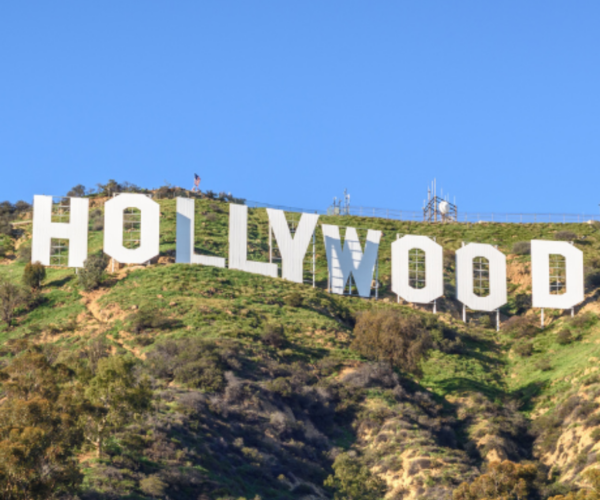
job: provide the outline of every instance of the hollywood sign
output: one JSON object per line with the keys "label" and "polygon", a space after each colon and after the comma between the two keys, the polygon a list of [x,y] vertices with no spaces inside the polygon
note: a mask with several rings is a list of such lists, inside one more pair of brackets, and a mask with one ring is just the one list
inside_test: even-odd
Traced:
{"label": "hollywood sign", "polygon": [[[105,202],[104,252],[118,262],[126,264],[144,264],[159,254],[160,209],[158,203],[142,194],[121,194]],[[532,240],[531,244],[532,276],[532,306],[540,308],[570,309],[584,300],[583,253],[568,242]],[[428,304],[441,297],[444,291],[442,247],[427,236],[406,235],[391,244],[391,290],[401,298],[411,303]],[[474,311],[495,311],[507,302],[506,256],[490,244],[470,243],[456,251],[457,300]],[[343,294],[351,275],[360,297],[369,297],[382,233],[377,230],[368,230],[364,250],[355,228],[347,227],[342,245],[339,226],[321,224],[328,265],[330,293]],[[52,197],[36,195],[34,199],[32,260],[50,266],[51,238],[69,239],[68,267],[83,267],[87,255],[89,199],[70,198],[70,219],[68,223],[52,223]],[[282,258],[282,279],[303,283],[303,262],[319,218],[317,214],[303,213],[293,237],[282,210],[267,209],[268,218]],[[247,205],[230,204],[228,268],[278,278],[277,264],[247,260]],[[194,250],[194,199],[177,198],[176,263],[226,267],[226,258],[196,254]],[[137,208],[141,215],[141,243],[136,249],[126,248],[123,243],[124,209]],[[420,289],[411,286],[409,275],[409,252],[415,248],[424,253],[425,280]],[[473,276],[475,258],[486,258],[489,266],[489,291],[484,297],[476,293]],[[563,256],[565,267],[565,286],[557,293],[551,293],[550,255]]]}

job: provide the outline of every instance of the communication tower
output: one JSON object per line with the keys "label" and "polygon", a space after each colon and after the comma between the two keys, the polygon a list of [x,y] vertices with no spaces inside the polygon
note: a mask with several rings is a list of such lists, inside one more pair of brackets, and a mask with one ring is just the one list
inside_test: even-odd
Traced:
{"label": "communication tower", "polygon": [[454,203],[450,202],[450,197],[448,194],[444,197],[442,188],[440,197],[437,194],[437,187],[436,178],[427,189],[427,198],[424,202],[423,209],[423,220],[426,222],[453,222],[457,221],[458,214],[455,197],[454,199]]}
{"label": "communication tower", "polygon": [[328,207],[327,214],[330,215],[350,215],[350,195],[347,191],[347,189],[344,189],[344,194],[343,198],[334,197],[332,206]]}

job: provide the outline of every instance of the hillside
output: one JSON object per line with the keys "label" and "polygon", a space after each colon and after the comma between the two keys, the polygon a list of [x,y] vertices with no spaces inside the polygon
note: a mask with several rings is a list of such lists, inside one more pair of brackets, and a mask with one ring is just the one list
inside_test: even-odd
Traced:
{"label": "hillside", "polygon": [[[74,450],[82,476],[79,499],[256,499],[383,498],[391,499],[450,498],[460,483],[476,481],[492,462],[507,460],[521,465],[534,464],[536,473],[528,481],[528,498],[545,498],[589,486],[583,473],[596,465],[600,442],[600,326],[597,303],[600,267],[600,228],[590,224],[425,224],[362,217],[322,216],[318,222],[358,228],[362,239],[370,228],[384,231],[379,253],[379,300],[327,294],[327,266],[320,227],[316,239],[316,288],[227,269],[175,263],[175,199],[161,199],[161,256],[148,266],[109,266],[101,287],[85,292],[74,270],[50,266],[37,296],[18,307],[12,325],[0,324],[4,395],[8,394],[20,359],[28,353],[40,353],[52,369],[64,366],[70,375],[56,383],[92,400],[111,359],[132,360],[131,384],[146,384],[150,403],[127,413],[107,434],[102,450],[81,441]],[[574,244],[584,252],[587,278],[586,300],[575,313],[546,310],[546,328],[539,329],[539,311],[531,309],[530,256],[512,254],[515,242],[559,238],[566,230],[575,234]],[[454,300],[454,252],[464,242],[492,243],[508,256],[509,303],[501,309],[502,329],[496,333],[491,315],[469,312],[467,325],[461,321],[461,305]],[[390,244],[403,233],[434,236],[444,249],[446,291],[434,316],[430,308],[398,303],[390,290]],[[429,334],[432,346],[416,370],[408,370],[362,357],[353,342],[362,311],[408,318]],[[196,201],[196,251],[227,257],[228,203],[204,197]],[[31,232],[26,209],[0,241],[5,249],[0,265],[0,279],[20,285]],[[268,262],[268,224],[265,209],[249,209],[248,258]],[[91,197],[89,255],[101,251],[103,197]],[[96,415],[80,408],[82,432],[88,433]],[[73,498],[72,493],[55,490],[57,498]],[[351,495],[356,482],[370,486]]]}

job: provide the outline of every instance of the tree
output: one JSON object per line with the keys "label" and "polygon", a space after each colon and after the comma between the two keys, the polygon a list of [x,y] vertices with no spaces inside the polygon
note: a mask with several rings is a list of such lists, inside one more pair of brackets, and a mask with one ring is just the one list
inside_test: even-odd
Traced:
{"label": "tree", "polygon": [[383,498],[386,492],[386,483],[378,477],[372,474],[368,467],[360,462],[360,460],[351,452],[339,454],[333,463],[334,474],[329,476],[324,483],[327,486],[335,489],[334,500],[379,500]]}
{"label": "tree", "polygon": [[132,420],[147,411],[150,407],[152,394],[147,380],[139,380],[135,372],[136,363],[133,359],[116,356],[99,359],[95,376],[90,381],[85,393],[86,397],[90,404],[90,412],[84,416],[86,433],[86,438],[96,449],[98,458],[102,456],[106,437]]}
{"label": "tree", "polygon": [[45,279],[46,275],[46,271],[44,266],[38,261],[34,263],[28,262],[24,269],[22,280],[25,285],[35,290],[39,289],[43,280]]}
{"label": "tree", "polygon": [[79,184],[75,186],[67,193],[68,198],[69,197],[84,197],[86,193],[85,185]]}
{"label": "tree", "polygon": [[78,425],[79,411],[77,392],[71,380],[71,373],[62,366],[52,367],[46,357],[36,348],[28,348],[0,372],[5,397],[0,401],[0,497],[4,500],[42,500],[59,498],[62,494],[74,492],[83,479],[79,469],[76,453],[83,440],[83,435]]}
{"label": "tree", "polygon": [[432,338],[417,315],[402,315],[395,311],[389,310],[369,310],[361,313],[354,328],[355,338],[351,346],[367,359],[387,362],[392,366],[413,373],[420,373],[420,361],[425,357],[432,344]]}
{"label": "tree", "polygon": [[2,279],[0,282],[0,315],[5,323],[10,327],[14,316],[15,310],[25,302],[26,302],[26,294],[23,289],[7,280]]}
{"label": "tree", "polygon": [[108,265],[109,259],[104,253],[101,252],[90,256],[84,261],[84,267],[78,271],[78,279],[80,286],[86,291],[90,291],[99,287],[101,284],[104,278],[106,266]]}
{"label": "tree", "polygon": [[531,464],[523,465],[514,463],[508,460],[490,463],[487,472],[479,476],[471,484],[464,482],[453,492],[453,500],[524,500],[528,498],[529,492],[535,479],[537,471],[536,466]]}
{"label": "tree", "polygon": [[110,197],[114,194],[118,192],[122,191],[122,186],[118,182],[113,179],[109,179],[109,181],[104,185],[99,183],[97,184],[98,188],[98,193],[104,196]]}

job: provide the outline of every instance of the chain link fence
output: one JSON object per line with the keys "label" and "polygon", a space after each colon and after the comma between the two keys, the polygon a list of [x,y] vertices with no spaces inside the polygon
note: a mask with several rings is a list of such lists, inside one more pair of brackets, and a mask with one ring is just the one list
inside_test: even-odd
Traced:
{"label": "chain link fence", "polygon": [[[600,214],[547,213],[524,213],[480,212],[458,212],[456,216],[456,222],[463,223],[477,223],[481,222],[500,223],[587,223],[600,220]],[[363,217],[371,217],[405,221],[424,222],[424,214],[422,210],[404,210],[356,206],[349,206],[340,214]],[[246,205],[251,208],[270,208],[279,209],[289,212],[317,213],[323,215],[335,215],[334,211],[330,209],[326,210],[318,209],[306,209],[246,200]]]}

